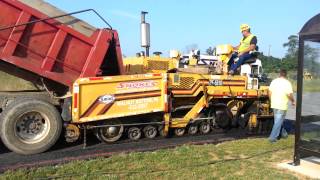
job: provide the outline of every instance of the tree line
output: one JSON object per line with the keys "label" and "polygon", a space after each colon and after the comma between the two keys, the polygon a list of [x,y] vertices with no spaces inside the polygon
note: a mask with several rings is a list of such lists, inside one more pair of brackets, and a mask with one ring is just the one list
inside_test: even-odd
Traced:
{"label": "tree line", "polygon": [[281,58],[277,58],[272,56],[266,56],[262,53],[259,57],[259,59],[261,59],[265,73],[271,73],[276,72],[280,69],[285,69],[288,71],[297,71],[298,63],[298,44],[299,44],[298,40],[298,36],[294,35],[292,35],[288,37],[288,42],[284,43],[283,47],[287,49],[286,52],[285,57]]}

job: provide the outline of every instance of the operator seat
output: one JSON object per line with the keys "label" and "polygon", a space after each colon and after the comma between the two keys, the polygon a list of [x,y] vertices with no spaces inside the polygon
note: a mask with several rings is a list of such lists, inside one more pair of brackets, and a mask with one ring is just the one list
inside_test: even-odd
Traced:
{"label": "operator seat", "polygon": [[259,50],[259,48],[257,45],[256,48],[254,51],[250,51],[250,53],[253,57],[245,61],[244,64],[250,64],[255,63],[257,58],[259,57],[257,56],[261,53],[257,50]]}
{"label": "operator seat", "polygon": [[240,74],[244,75],[245,74],[250,78],[253,72],[252,69],[253,66],[256,66],[262,63],[261,62],[260,59],[258,63],[258,60],[257,62],[258,56],[260,53],[259,51],[258,53],[258,48],[257,46],[255,50],[250,52],[250,53],[252,56],[253,57],[249,59],[244,62],[240,67]]}
{"label": "operator seat", "polygon": [[249,74],[251,71],[251,66],[255,64],[258,58],[259,52],[257,51],[251,51],[250,54],[252,54],[253,57],[247,60],[238,68],[236,72],[241,74],[244,72],[247,74]]}

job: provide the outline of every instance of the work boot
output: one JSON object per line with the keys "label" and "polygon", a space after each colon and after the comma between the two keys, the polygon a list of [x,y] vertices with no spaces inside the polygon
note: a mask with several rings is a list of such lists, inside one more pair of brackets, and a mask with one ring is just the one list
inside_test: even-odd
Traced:
{"label": "work boot", "polygon": [[230,75],[234,75],[234,70],[231,70],[227,73]]}

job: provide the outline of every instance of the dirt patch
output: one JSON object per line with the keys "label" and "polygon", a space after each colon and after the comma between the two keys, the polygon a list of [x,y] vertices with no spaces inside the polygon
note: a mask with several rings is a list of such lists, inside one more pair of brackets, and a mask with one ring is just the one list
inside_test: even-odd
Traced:
{"label": "dirt patch", "polygon": [[209,155],[211,156],[211,160],[216,161],[214,160],[219,160],[220,159],[218,155],[214,153],[210,152]]}

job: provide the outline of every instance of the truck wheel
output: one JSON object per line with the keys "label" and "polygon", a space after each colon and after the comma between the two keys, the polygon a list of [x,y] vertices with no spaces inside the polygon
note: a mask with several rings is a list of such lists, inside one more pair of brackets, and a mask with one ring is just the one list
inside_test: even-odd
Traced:
{"label": "truck wheel", "polygon": [[0,126],[1,134],[1,138],[3,142],[7,147],[9,149],[19,154],[29,155],[30,154],[42,153],[52,147],[56,142],[60,136],[62,128],[62,121],[60,116],[56,108],[52,105],[48,103],[41,100],[33,99],[29,99],[19,99],[12,102],[8,106],[1,115],[2,120]]}
{"label": "truck wheel", "polygon": [[132,140],[136,141],[140,139],[142,135],[141,129],[137,127],[130,127],[128,131],[128,138]]}
{"label": "truck wheel", "polygon": [[188,134],[193,135],[195,135],[198,131],[198,125],[196,124],[190,124],[190,126],[188,128]]}
{"label": "truck wheel", "polygon": [[145,137],[151,139],[155,138],[157,135],[157,131],[156,127],[152,126],[153,125],[149,125],[145,127],[144,126],[143,130]]}
{"label": "truck wheel", "polygon": [[176,128],[174,131],[175,135],[179,137],[183,136],[185,132],[185,128]]}
{"label": "truck wheel", "polygon": [[216,110],[216,114],[215,121],[217,125],[221,128],[226,129],[230,127],[231,123],[231,119],[230,114],[226,108],[222,109],[220,109]]}
{"label": "truck wheel", "polygon": [[[123,133],[124,129],[124,126],[120,123],[122,123],[120,120],[116,119],[113,120],[105,122],[102,123],[103,126],[95,129],[94,132],[95,135],[101,142],[110,143],[118,141],[121,137]],[[109,126],[104,126],[104,125],[108,125]]]}
{"label": "truck wheel", "polygon": [[210,131],[210,123],[206,121],[202,121],[204,122],[201,122],[199,129],[200,133],[203,134],[208,134]]}

